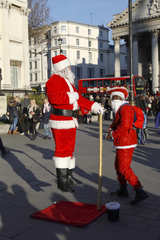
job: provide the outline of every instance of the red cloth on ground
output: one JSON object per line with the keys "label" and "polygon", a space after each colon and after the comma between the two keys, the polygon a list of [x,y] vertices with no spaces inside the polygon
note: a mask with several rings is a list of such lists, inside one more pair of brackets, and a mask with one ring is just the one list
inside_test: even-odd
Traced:
{"label": "red cloth on ground", "polygon": [[131,165],[132,157],[134,150],[134,148],[130,148],[128,149],[116,149],[116,154],[115,167],[118,177],[118,181],[119,179],[120,184],[126,184],[126,182],[129,182],[130,185],[135,188],[140,186],[140,182],[139,182],[138,178],[133,171],[130,165]]}
{"label": "red cloth on ground", "polygon": [[31,217],[41,219],[52,221],[54,221],[68,224],[81,227],[86,225],[93,221],[100,216],[106,212],[106,207],[103,205],[100,210],[97,210],[97,208],[96,204],[90,204],[78,202],[61,201],[52,205],[47,208],[37,212],[31,215]]}

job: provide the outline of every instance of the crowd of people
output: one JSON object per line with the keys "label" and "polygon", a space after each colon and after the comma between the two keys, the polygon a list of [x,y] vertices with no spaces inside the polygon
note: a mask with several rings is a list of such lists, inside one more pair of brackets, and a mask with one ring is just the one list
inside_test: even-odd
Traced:
{"label": "crowd of people", "polygon": [[52,136],[50,127],[49,126],[49,120],[51,108],[51,106],[48,101],[47,97],[44,98],[42,106],[39,106],[34,98],[29,98],[29,95],[25,94],[24,98],[21,100],[18,96],[12,97],[10,97],[8,101],[7,112],[7,117],[9,118],[10,126],[8,132],[9,135],[14,134],[19,134],[29,136],[31,140],[35,140],[35,139],[37,135],[37,130],[40,126],[40,123],[43,129],[44,127],[44,139],[51,139]]}

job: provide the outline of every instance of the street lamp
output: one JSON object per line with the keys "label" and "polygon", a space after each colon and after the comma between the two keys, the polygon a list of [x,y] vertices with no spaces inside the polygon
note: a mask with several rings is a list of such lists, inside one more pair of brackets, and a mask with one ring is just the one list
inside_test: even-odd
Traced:
{"label": "street lamp", "polygon": [[58,44],[60,49],[60,53],[61,55],[63,51],[62,51],[61,47],[63,40],[63,39],[59,37],[58,40]]}
{"label": "street lamp", "polygon": [[132,41],[133,37],[132,28],[132,0],[128,0],[128,21],[129,37],[129,70],[130,74],[131,88],[131,105],[134,105],[134,101],[133,86],[133,80],[132,82],[133,74],[133,54]]}

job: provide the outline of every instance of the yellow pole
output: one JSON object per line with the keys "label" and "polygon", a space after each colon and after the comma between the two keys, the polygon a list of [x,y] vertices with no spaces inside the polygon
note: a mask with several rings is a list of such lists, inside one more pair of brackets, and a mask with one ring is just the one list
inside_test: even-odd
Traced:
{"label": "yellow pole", "polygon": [[101,201],[102,185],[102,152],[103,142],[102,138],[103,140],[102,131],[103,133],[102,124],[102,114],[100,114],[99,117],[99,170],[98,185],[97,203],[97,209],[100,210],[101,208]]}

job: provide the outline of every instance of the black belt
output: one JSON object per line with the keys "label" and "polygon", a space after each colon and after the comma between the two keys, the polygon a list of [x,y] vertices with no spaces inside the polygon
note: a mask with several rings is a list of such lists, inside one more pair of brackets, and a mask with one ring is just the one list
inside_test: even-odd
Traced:
{"label": "black belt", "polygon": [[73,110],[69,110],[54,108],[52,105],[51,112],[52,114],[60,116],[76,117],[78,116],[78,110],[74,111]]}

